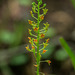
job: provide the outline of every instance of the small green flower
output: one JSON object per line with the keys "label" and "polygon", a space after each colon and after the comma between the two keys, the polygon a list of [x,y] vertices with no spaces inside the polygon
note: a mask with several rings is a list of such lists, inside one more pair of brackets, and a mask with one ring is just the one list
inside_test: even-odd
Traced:
{"label": "small green flower", "polygon": [[43,4],[43,7],[47,6],[46,5],[46,4],[47,3]]}
{"label": "small green flower", "polygon": [[41,9],[43,10],[43,13],[45,16],[48,11],[48,9],[44,8],[45,9]]}

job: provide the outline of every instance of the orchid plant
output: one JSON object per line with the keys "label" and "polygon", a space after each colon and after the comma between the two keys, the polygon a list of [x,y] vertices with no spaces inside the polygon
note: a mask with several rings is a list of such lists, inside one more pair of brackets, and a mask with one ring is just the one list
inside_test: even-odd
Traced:
{"label": "orchid plant", "polygon": [[[31,20],[28,20],[29,23],[32,27],[32,29],[28,29],[29,31],[30,36],[34,36],[32,37],[28,37],[29,41],[30,45],[31,43],[31,47],[30,49],[28,44],[26,48],[26,49],[31,52],[33,52],[34,56],[36,60],[36,64],[34,65],[37,69],[36,74],[39,75],[40,75],[40,73],[44,74],[41,72],[39,72],[40,63],[43,62],[47,62],[50,66],[51,61],[50,60],[40,61],[41,59],[41,54],[44,54],[47,50],[44,49],[47,47],[49,41],[49,37],[48,40],[47,38],[45,42],[41,43],[40,44],[40,40],[44,38],[49,26],[48,22],[42,24],[45,26],[41,29],[40,29],[39,25],[40,27],[40,23],[44,20],[44,16],[45,16],[48,10],[48,9],[45,8],[46,6],[47,5],[42,3],[42,2],[42,0],[37,0],[38,3],[33,2],[32,5],[32,11],[30,11],[31,16],[36,20],[35,22]],[[44,11],[43,12],[43,14],[40,13],[40,10]],[[40,49],[40,46],[42,46],[44,47]],[[37,14],[37,17],[34,15]],[[34,31],[34,34],[31,32]],[[43,4],[42,8],[41,6]]]}

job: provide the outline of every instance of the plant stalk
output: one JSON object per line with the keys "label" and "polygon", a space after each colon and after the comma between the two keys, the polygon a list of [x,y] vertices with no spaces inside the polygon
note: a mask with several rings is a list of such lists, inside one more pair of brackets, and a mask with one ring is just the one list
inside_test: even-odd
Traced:
{"label": "plant stalk", "polygon": [[[40,62],[39,49],[39,39],[40,41],[39,34],[39,28],[38,31],[37,36],[38,34],[37,39],[38,43],[37,44],[37,75],[39,75],[39,70]],[[40,22],[39,24],[40,17],[39,19],[40,13],[40,8],[39,10],[40,5],[39,4],[39,0],[38,3],[38,22],[37,20],[38,26],[36,27],[40,28],[39,27]]]}

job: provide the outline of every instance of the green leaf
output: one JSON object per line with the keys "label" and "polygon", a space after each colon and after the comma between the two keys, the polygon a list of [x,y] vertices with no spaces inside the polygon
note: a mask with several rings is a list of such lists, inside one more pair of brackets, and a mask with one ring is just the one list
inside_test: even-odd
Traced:
{"label": "green leaf", "polygon": [[75,70],[75,55],[74,54],[64,39],[62,37],[59,39],[61,44],[66,51],[70,57],[72,61],[72,63],[74,67]]}
{"label": "green leaf", "polygon": [[21,65],[27,63],[28,59],[28,57],[24,55],[20,55],[12,58],[10,63],[13,65]]}
{"label": "green leaf", "polygon": [[54,56],[55,59],[61,61],[65,60],[68,56],[67,52],[63,49],[61,49],[57,51]]}

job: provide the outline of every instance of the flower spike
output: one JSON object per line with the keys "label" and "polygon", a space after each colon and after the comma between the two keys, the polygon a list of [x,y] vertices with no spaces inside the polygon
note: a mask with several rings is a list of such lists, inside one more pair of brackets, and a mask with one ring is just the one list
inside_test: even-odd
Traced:
{"label": "flower spike", "polygon": [[[29,42],[31,45],[31,49],[30,51],[28,44],[26,48],[26,49],[31,52],[33,52],[34,56],[36,60],[36,65],[34,65],[37,69],[36,74],[37,72],[37,75],[41,74],[40,73],[44,74],[41,72],[39,72],[40,61],[42,56],[40,55],[45,53],[48,51],[44,49],[47,47],[49,41],[49,37],[47,40],[46,38],[46,42],[44,42],[41,44],[40,44],[40,40],[44,38],[45,37],[45,33],[47,32],[49,26],[48,22],[42,24],[45,26],[41,29],[40,30],[40,25],[41,21],[43,21],[46,14],[47,14],[48,10],[49,9],[44,8],[46,7],[46,3],[44,4],[43,3],[42,0],[37,0],[38,3],[33,2],[32,5],[32,10],[30,12],[31,16],[36,20],[36,22],[34,21],[28,20],[29,23],[32,27],[32,29],[28,29],[29,31],[30,36],[34,36],[32,37],[28,37],[29,41]],[[47,60],[43,62],[47,62],[50,66],[51,61],[49,60]],[[41,15],[40,11],[41,9],[43,13]],[[40,47],[41,45],[43,46],[40,50]],[[43,6],[41,6],[42,4],[43,4]],[[36,13],[36,17],[35,15]]]}

